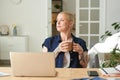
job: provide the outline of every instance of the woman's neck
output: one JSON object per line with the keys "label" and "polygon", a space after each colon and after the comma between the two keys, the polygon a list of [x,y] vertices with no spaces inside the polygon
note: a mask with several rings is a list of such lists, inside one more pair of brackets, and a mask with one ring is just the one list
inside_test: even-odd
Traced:
{"label": "woman's neck", "polygon": [[72,38],[71,33],[67,34],[64,33],[60,33],[60,34],[62,41],[72,40]]}

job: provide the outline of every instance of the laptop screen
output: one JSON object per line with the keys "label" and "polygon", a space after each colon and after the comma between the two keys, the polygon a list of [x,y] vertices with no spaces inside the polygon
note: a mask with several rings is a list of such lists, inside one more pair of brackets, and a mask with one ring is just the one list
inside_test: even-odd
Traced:
{"label": "laptop screen", "polygon": [[10,52],[10,58],[12,73],[14,76],[55,76],[56,73],[55,68],[55,60],[54,53],[52,52],[46,52],[48,53],[43,52],[39,53],[31,52]]}

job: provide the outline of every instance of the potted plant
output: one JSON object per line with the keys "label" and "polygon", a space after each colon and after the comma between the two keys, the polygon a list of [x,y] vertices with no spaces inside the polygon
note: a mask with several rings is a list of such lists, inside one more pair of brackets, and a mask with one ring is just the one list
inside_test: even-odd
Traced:
{"label": "potted plant", "polygon": [[[114,22],[112,25],[112,26],[114,29],[115,30],[117,31],[115,32],[119,32],[120,30],[120,22]],[[102,35],[101,38],[103,41],[107,36],[111,36],[112,34],[112,32],[108,30],[104,32],[106,33]]]}
{"label": "potted plant", "polygon": [[[108,60],[104,61],[104,64],[103,62],[102,67],[114,67],[118,65],[120,65],[120,50],[117,46],[116,44],[115,48],[112,48],[114,49],[110,52],[110,56]],[[118,32],[120,31],[120,22],[115,22],[111,25],[117,33]],[[112,36],[112,32],[108,30],[107,30],[104,35],[101,36],[101,37],[103,41],[106,37],[111,36]]]}
{"label": "potted plant", "polygon": [[104,61],[104,64],[103,62],[102,67],[114,67],[118,65],[120,65],[120,49],[116,47],[118,46],[116,45],[114,49],[112,49],[114,50],[110,52],[109,59]]}
{"label": "potted plant", "polygon": [[54,7],[55,7],[57,12],[59,12],[61,7],[59,4],[55,4]]}

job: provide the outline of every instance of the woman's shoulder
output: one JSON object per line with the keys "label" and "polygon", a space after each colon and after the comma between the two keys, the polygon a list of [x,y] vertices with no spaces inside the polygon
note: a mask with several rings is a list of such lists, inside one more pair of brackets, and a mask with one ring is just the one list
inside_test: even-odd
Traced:
{"label": "woman's shoulder", "polygon": [[52,36],[45,39],[48,41],[54,40],[58,39],[59,35],[54,35],[56,36]]}

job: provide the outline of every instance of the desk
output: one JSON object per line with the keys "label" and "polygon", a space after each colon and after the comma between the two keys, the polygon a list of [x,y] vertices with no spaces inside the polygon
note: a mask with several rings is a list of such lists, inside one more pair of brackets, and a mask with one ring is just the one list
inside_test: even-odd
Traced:
{"label": "desk", "polygon": [[[56,77],[15,77],[11,75],[10,76],[0,77],[0,80],[70,80],[74,78],[78,78],[89,77],[87,74],[87,70],[94,70],[98,71],[98,72],[101,78],[102,77],[107,78],[109,77],[102,76],[100,72],[97,68],[89,68],[91,69],[85,68],[56,68],[56,70],[58,73]],[[0,67],[0,72],[3,72],[11,74],[11,68],[9,67]],[[116,77],[119,78],[120,78],[120,77]]]}

